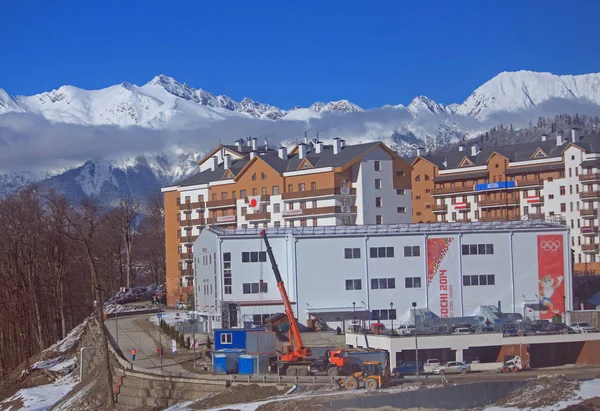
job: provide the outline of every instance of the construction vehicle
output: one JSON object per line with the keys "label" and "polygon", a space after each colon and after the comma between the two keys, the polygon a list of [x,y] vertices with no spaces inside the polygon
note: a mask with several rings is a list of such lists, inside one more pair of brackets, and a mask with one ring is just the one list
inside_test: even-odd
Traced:
{"label": "construction vehicle", "polygon": [[508,355],[510,356],[505,356],[504,362],[499,370],[498,368],[498,372],[504,373],[513,372],[518,372],[518,371],[530,369],[530,365],[528,361],[523,362],[519,356]]}
{"label": "construction vehicle", "polygon": [[346,388],[348,390],[355,390],[359,388],[364,387],[369,390],[374,390],[384,388],[389,385],[390,379],[389,369],[388,365],[377,361],[366,361],[361,365],[361,370],[350,375],[345,378],[339,380],[339,385]]}
{"label": "construction vehicle", "polygon": [[289,323],[288,337],[289,343],[285,348],[278,361],[279,372],[288,375],[308,376],[311,372],[311,366],[316,361],[312,356],[312,352],[310,348],[305,347],[299,330],[298,323],[293,313],[290,301],[271,247],[264,229],[259,233],[265,244],[267,253],[269,258],[284,305],[285,313],[288,319]]}

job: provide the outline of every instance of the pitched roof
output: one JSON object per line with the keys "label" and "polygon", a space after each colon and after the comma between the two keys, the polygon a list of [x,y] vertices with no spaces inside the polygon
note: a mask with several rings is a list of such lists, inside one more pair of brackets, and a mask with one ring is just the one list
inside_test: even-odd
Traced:
{"label": "pitched roof", "polygon": [[[532,157],[539,148],[550,157],[561,157],[563,150],[570,144],[580,147],[588,153],[600,153],[600,134],[593,134],[581,137],[577,143],[570,143],[570,139],[565,139],[561,145],[556,145],[556,139],[549,139],[545,141],[535,141],[503,146],[489,147],[483,147],[475,156],[471,155],[471,147],[467,147],[464,151],[457,150],[436,152],[431,155],[420,156],[424,159],[436,165],[442,170],[458,168],[463,159],[466,157],[471,160],[474,166],[480,166],[485,165],[491,155],[495,152],[505,157],[511,162],[531,160]],[[470,166],[465,166],[460,168],[467,171]]]}

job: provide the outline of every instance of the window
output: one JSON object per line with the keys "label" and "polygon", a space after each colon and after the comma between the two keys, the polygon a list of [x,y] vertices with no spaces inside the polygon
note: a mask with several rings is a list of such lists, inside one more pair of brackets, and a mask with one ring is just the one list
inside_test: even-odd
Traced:
{"label": "window", "polygon": [[298,186],[298,190],[301,191],[305,191],[305,183],[299,183]]}
{"label": "window", "polygon": [[223,255],[223,262],[224,284],[224,294],[232,294],[232,284],[231,261],[231,253],[226,251]]}
{"label": "window", "polygon": [[262,187],[261,190],[261,195],[266,196],[267,194],[267,189],[266,187]]}
{"label": "window", "polygon": [[405,246],[404,249],[404,256],[407,257],[416,257],[420,256],[420,246]]}
{"label": "window", "polygon": [[300,209],[304,210],[305,208],[306,210],[306,202],[304,201],[300,201],[299,203]]}
{"label": "window", "polygon": [[345,247],[344,252],[345,259],[360,259],[361,257],[360,248],[346,248]]}
{"label": "window", "polygon": [[393,258],[394,256],[394,247],[371,247],[370,250],[370,257],[373,258]]}
{"label": "window", "polygon": [[405,176],[405,172],[403,171],[396,171],[396,177],[403,177]]}
{"label": "window", "polygon": [[242,263],[266,262],[266,253],[265,251],[261,251],[259,252],[242,252]]}
{"label": "window", "polygon": [[375,278],[371,279],[371,289],[395,289],[395,279],[393,278]]}
{"label": "window", "polygon": [[477,275],[463,275],[463,286],[484,286],[495,285],[495,274],[481,274]]}
{"label": "window", "polygon": [[266,173],[262,172],[261,173],[261,179],[264,180],[267,178]]}
{"label": "window", "polygon": [[345,280],[346,290],[361,290],[362,288],[362,286],[361,279],[348,279],[350,280]]}
{"label": "window", "polygon": [[414,180],[415,182],[419,182],[420,180],[420,175],[417,175]]}
{"label": "window", "polygon": [[275,221],[277,222],[274,222],[274,227],[276,228],[280,228],[281,224],[279,221]]}
{"label": "window", "polygon": [[313,191],[317,189],[317,185],[316,182],[311,182],[311,190],[313,190]]}
{"label": "window", "polygon": [[243,294],[252,294],[267,293],[268,287],[267,288],[267,283],[260,281],[262,282],[256,283],[243,283],[242,285],[243,290]]}
{"label": "window", "polygon": [[405,190],[403,189],[397,189],[396,192],[397,195],[405,195]]}
{"label": "window", "polygon": [[288,192],[293,192],[293,186],[294,185],[290,184],[288,186]]}
{"label": "window", "polygon": [[426,181],[430,180],[430,179],[429,175],[425,175],[425,179]]}
{"label": "window", "polygon": [[300,222],[300,226],[302,227],[306,227],[307,225],[307,220],[305,219],[301,219]]}
{"label": "window", "polygon": [[377,171],[381,171],[381,162],[379,161],[374,161],[374,170]]}
{"label": "window", "polygon": [[572,195],[573,193],[573,187],[571,184],[569,187],[570,194]]}
{"label": "window", "polygon": [[419,277],[406,277],[405,280],[405,288],[421,288],[421,278]]}
{"label": "window", "polygon": [[566,187],[564,186],[560,186],[560,195],[565,195],[566,193]]}
{"label": "window", "polygon": [[240,190],[240,198],[242,198],[242,199],[247,197],[247,193],[245,189],[241,189],[243,190]]}
{"label": "window", "polygon": [[[314,200],[312,202],[312,208],[317,208],[317,202],[318,201]],[[350,205],[348,204],[342,204],[345,205]]]}
{"label": "window", "polygon": [[241,210],[241,214],[242,216],[246,216],[247,214],[247,207],[242,207]]}
{"label": "window", "polygon": [[272,195],[279,195],[279,186],[273,186],[272,189]]}
{"label": "window", "polygon": [[280,204],[278,203],[273,205],[273,212],[276,213],[280,213]]}
{"label": "window", "polygon": [[561,203],[560,206],[560,211],[562,212],[566,212],[566,203]]}
{"label": "window", "polygon": [[569,177],[572,177],[572,170],[573,169],[569,168]]}
{"label": "window", "polygon": [[381,215],[376,215],[376,219],[375,224],[379,225],[383,224],[382,217]]}
{"label": "window", "polygon": [[220,340],[221,344],[232,344],[232,333],[222,333],[220,336]]}
{"label": "window", "polygon": [[406,208],[404,207],[397,207],[397,212],[400,213],[406,213]]}
{"label": "window", "polygon": [[549,194],[548,197],[548,199],[554,199],[554,194]]}
{"label": "window", "polygon": [[375,179],[375,189],[380,189],[382,188],[381,179]]}
{"label": "window", "polygon": [[318,226],[318,220],[317,218],[313,218],[312,221],[312,226],[314,227]]}
{"label": "window", "polygon": [[372,310],[373,321],[374,320],[395,320],[396,318],[396,309],[383,309],[381,310]]}
{"label": "window", "polygon": [[494,244],[462,244],[462,255],[477,255],[494,254]]}
{"label": "window", "polygon": [[376,197],[375,200],[375,207],[380,208],[382,207],[382,197]]}
{"label": "window", "polygon": [[251,178],[254,182],[257,178],[257,177],[256,173],[254,173]]}

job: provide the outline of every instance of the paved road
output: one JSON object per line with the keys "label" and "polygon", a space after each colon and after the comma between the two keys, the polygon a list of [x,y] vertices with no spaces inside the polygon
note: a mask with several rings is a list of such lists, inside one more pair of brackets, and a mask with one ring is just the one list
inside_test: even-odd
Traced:
{"label": "paved road", "polygon": [[117,322],[118,324],[118,343],[119,347],[128,360],[131,361],[131,351],[134,347],[137,351],[135,362],[133,363],[138,367],[149,369],[160,369],[161,363],[157,350],[160,340],[165,348],[165,355],[162,362],[162,369],[166,371],[188,373],[178,362],[189,360],[186,355],[171,354],[171,342],[165,334],[159,335],[159,328],[150,323],[149,319],[153,314],[145,314],[116,318],[111,318],[106,320],[106,326],[113,337],[117,340]]}

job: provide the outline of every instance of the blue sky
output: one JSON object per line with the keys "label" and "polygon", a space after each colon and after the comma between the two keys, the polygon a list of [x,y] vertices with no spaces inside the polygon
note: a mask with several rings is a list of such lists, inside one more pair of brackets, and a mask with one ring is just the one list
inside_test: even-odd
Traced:
{"label": "blue sky", "polygon": [[365,108],[410,102],[413,97],[423,94],[445,104],[463,101],[474,89],[500,72],[524,69],[562,74],[579,74],[600,71],[600,46],[598,42],[597,17],[600,12],[600,2],[579,0],[565,1],[472,1],[468,0],[407,2],[403,1],[193,1],[54,1],[1,1],[2,34],[0,38],[0,86],[10,94],[34,94],[68,84],[84,88],[100,88],[125,81],[141,85],[161,72],[198,88],[240,99],[245,96],[285,108],[295,105],[307,106],[316,100],[327,101],[345,98]]}

